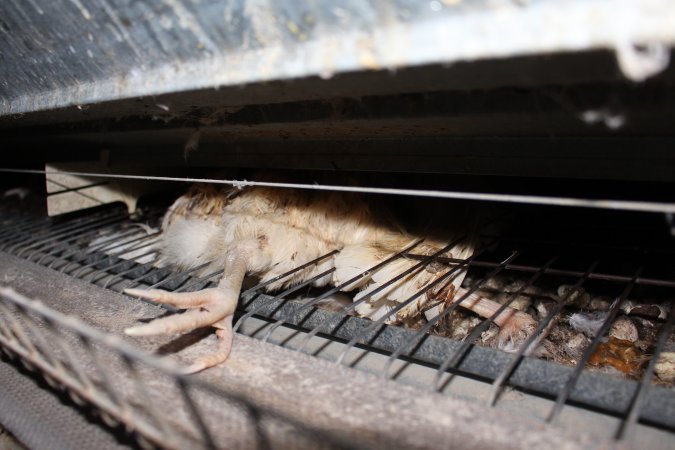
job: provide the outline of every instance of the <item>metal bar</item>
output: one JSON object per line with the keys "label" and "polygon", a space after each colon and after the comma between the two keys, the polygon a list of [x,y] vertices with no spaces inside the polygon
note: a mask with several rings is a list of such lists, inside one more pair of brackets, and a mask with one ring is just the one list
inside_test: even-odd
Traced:
{"label": "metal bar", "polygon": [[[333,294],[338,292],[345,287],[350,285],[357,281],[369,276],[372,272],[384,266],[392,261],[401,257],[404,253],[409,251],[421,244],[425,239],[418,239],[401,251],[394,254],[368,269],[358,274],[345,282],[344,282],[304,305],[300,310],[306,310],[310,308],[319,301]],[[263,340],[264,343],[274,331],[285,322],[282,320],[278,320],[269,328],[267,333]]]}
{"label": "metal bar", "polygon": [[[585,277],[590,280],[597,280],[614,282],[623,284],[634,281],[630,276],[616,275],[594,272],[587,275],[583,272],[574,270],[558,269],[551,268],[547,273],[548,275],[570,277],[572,278]],[[645,285],[670,288],[675,288],[675,281],[642,277],[638,277],[634,282],[638,285]],[[505,270],[519,271],[529,273],[535,273],[539,271],[541,267],[518,264],[510,264]],[[499,263],[484,261],[472,261],[468,267],[492,268],[497,267]],[[441,257],[437,261],[444,263],[461,263],[461,259]],[[409,253],[404,255],[407,258],[420,260],[425,257]]]}
{"label": "metal bar", "polygon": [[[113,280],[117,280],[113,284],[123,280],[122,279],[125,275],[129,273],[139,269],[140,265],[135,265],[130,268],[110,276],[102,286],[104,288],[108,288]],[[156,261],[158,257],[157,255],[158,251],[152,251],[148,253],[153,254],[155,255],[151,261],[146,264],[149,264]],[[139,259],[141,257],[148,256],[148,254],[143,255],[139,255]]]}
{"label": "metal bar", "polygon": [[[466,266],[464,265],[457,265],[425,286],[385,315],[385,316],[379,319],[353,336],[347,344],[345,348],[335,362],[339,364],[343,361],[348,352],[356,345],[356,343],[370,332],[384,325],[385,320],[391,315],[396,313],[425,293],[437,285],[447,280]],[[471,256],[467,261],[481,253],[480,251]]]}
{"label": "metal bar", "polygon": [[626,418],[619,427],[616,434],[616,439],[621,439],[625,437],[638,420],[642,406],[648,394],[650,389],[656,363],[671,333],[675,320],[675,302],[672,302],[667,321],[662,328],[651,359],[631,401]]}
{"label": "metal bar", "polygon": [[160,434],[165,437],[172,434],[173,427],[168,426],[163,413],[157,411],[151,399],[147,394],[147,388],[144,386],[133,360],[127,355],[121,353],[121,358],[131,375],[133,385],[137,396],[140,398],[144,408],[157,427]]}
{"label": "metal bar", "polygon": [[[289,288],[272,298],[275,301],[281,300],[281,302],[276,309],[269,314],[269,318],[273,318],[275,313],[289,300],[284,297],[305,287],[331,273],[334,272],[335,268],[331,268],[311,278]],[[244,321],[260,311],[263,307],[263,304],[258,307],[252,309],[242,316],[235,324],[232,331],[236,332]],[[270,332],[264,336],[263,341],[264,342],[269,338]]]}
{"label": "metal bar", "polygon": [[[82,387],[77,380],[66,373],[59,373],[42,358],[33,355],[15,341],[8,340],[4,336],[0,336],[0,346],[10,350],[21,358],[24,362],[38,368],[45,375],[59,381],[68,389],[76,394],[89,403],[94,405],[103,412],[109,414],[114,417],[120,417],[118,408],[107,399],[99,395],[94,391]],[[139,432],[156,444],[161,446],[165,446],[161,437],[156,431],[146,425],[144,421],[137,421],[133,425]],[[16,296],[14,292],[5,288],[0,288],[0,294],[3,299],[9,299],[15,305],[22,304],[26,305],[22,298]],[[28,304],[30,310],[36,313],[35,305]],[[67,319],[65,316],[54,320],[59,320]],[[54,315],[48,313],[47,315],[54,319]],[[76,323],[71,320],[69,325]],[[43,315],[38,313],[43,317],[48,318]]]}
{"label": "metal bar", "polygon": [[82,172],[31,170],[5,168],[0,168],[0,173],[47,174],[55,174],[117,179],[147,180],[230,185],[239,188],[254,186],[294,189],[319,190],[407,196],[497,202],[559,206],[619,210],[664,213],[675,213],[675,203],[622,200],[606,199],[592,199],[565,197],[504,194],[472,192],[430,190],[420,189],[406,189],[313,184],[266,182],[243,180],[233,180],[137,175]]}
{"label": "metal bar", "polygon": [[[94,228],[84,233],[64,242],[60,242],[56,245],[52,247],[52,249],[40,256],[35,262],[39,264],[47,265],[49,267],[56,261],[64,259],[73,254],[82,252],[81,248],[77,247],[73,250],[70,250],[70,253],[66,252],[58,257],[55,256],[58,252],[66,250],[74,246],[69,243],[72,241],[82,240],[94,236],[100,232],[116,228],[118,222],[116,221],[109,225],[98,228]],[[52,256],[53,258],[49,265],[43,263],[44,259]],[[44,252],[44,248],[40,250]],[[30,260],[30,257],[25,258]]]}
{"label": "metal bar", "polygon": [[[34,359],[39,353],[25,332],[19,321],[15,318],[13,313],[7,306],[0,302],[0,311],[9,324],[8,328],[14,337],[15,338],[9,337],[18,343],[28,350],[28,354]],[[14,304],[15,309],[19,307]]]}
{"label": "metal bar", "polygon": [[516,258],[520,253],[515,251],[505,260],[481,280],[473,285],[467,292],[454,302],[440,314],[435,316],[416,332],[412,339],[397,348],[390,356],[387,361],[383,370],[383,375],[389,378],[390,368],[395,360],[415,344],[440,320],[448,315],[460,306],[463,301],[480,288],[480,286],[503,270],[507,266],[509,262]]}
{"label": "metal bar", "polygon": [[[40,219],[28,218],[12,224],[0,231],[0,248],[4,248],[4,243],[8,240],[12,240],[12,236],[18,234],[29,233],[41,228],[49,227],[52,223],[50,219],[46,217]],[[31,224],[27,226],[26,224]]]}
{"label": "metal bar", "polygon": [[[47,267],[52,268],[57,261],[63,261],[75,255],[79,256],[74,262],[84,259],[89,255],[96,251],[105,247],[111,243],[110,241],[115,241],[115,239],[121,238],[141,232],[141,230],[128,230],[129,232],[116,235],[112,232],[113,236],[103,240],[95,245],[91,245],[84,249],[76,247],[69,252],[63,254],[56,258],[47,265]],[[70,264],[74,261],[66,261],[66,265]],[[113,225],[112,230],[116,229]],[[62,269],[65,266],[61,266]]]}
{"label": "metal bar", "polygon": [[518,350],[512,357],[510,362],[493,382],[488,404],[494,406],[503,387],[507,380],[513,373],[527,352],[538,337],[546,328],[553,318],[557,316],[564,306],[566,302],[575,290],[582,286],[599,262],[596,259],[589,267],[582,277],[581,276],[569,292],[559,299],[555,307],[549,313],[539,324],[536,330],[523,343]]}
{"label": "metal bar", "polygon": [[[51,237],[47,240],[43,240],[28,247],[23,248],[16,256],[22,257],[23,253],[33,247],[33,251],[28,255],[24,257],[26,259],[30,261],[34,254],[63,244],[62,240],[66,238],[65,242],[69,242],[73,240],[77,240],[83,233],[89,230],[96,230],[103,226],[110,224],[118,223],[124,220],[126,217],[111,217],[113,218],[104,219],[72,231]],[[49,243],[53,243],[51,247]],[[54,244],[53,241],[57,241]]]}
{"label": "metal bar", "polygon": [[[121,255],[125,253],[128,249],[121,249],[116,251],[108,253],[101,254],[99,259],[93,262],[80,267],[79,267],[75,273],[67,273],[72,276],[78,277],[81,272],[100,263],[106,259],[115,256]],[[153,234],[142,236],[128,240],[128,241],[121,242],[108,249],[109,250],[116,249],[135,242],[147,240],[150,237],[154,237],[162,233],[153,233]],[[61,273],[65,273],[65,269],[61,269]],[[133,247],[132,250],[137,249],[137,247]]]}
{"label": "metal bar", "polygon": [[264,282],[262,282],[248,289],[240,294],[243,295],[259,290],[269,285],[287,277],[306,268],[316,264],[321,261],[339,253],[339,250],[334,250],[296,267],[286,272]]}
{"label": "metal bar", "polygon": [[597,334],[596,334],[578,362],[572,374],[566,383],[562,391],[559,392],[554,405],[546,419],[547,422],[553,422],[558,418],[564,404],[589,359],[594,352],[607,331],[608,331],[621,306],[635,285],[634,280],[638,277],[644,267],[641,265],[636,271],[633,277],[633,281],[627,285],[611,307],[608,315]]}
{"label": "metal bar", "polygon": [[[111,216],[94,217],[90,220],[86,220],[81,223],[75,223],[69,226],[67,226],[57,232],[57,227],[51,229],[47,236],[24,246],[17,254],[17,256],[21,257],[25,251],[32,249],[61,238],[69,236],[73,233],[79,233],[80,231],[88,229],[94,226],[98,226],[102,223],[106,223],[110,220],[120,220],[124,218],[118,214],[116,215],[109,215]],[[8,253],[13,253],[16,247],[24,243],[22,242],[17,244],[8,250]],[[26,240],[30,241],[34,238],[30,237]]]}
{"label": "metal bar", "polygon": [[[423,268],[453,247],[465,237],[461,237],[431,255],[428,256],[416,264],[405,270],[377,288],[362,297],[358,300],[342,308],[339,313],[341,316],[345,316],[352,310],[369,299],[374,295],[380,292],[406,276],[414,272],[416,273]],[[323,327],[323,323],[308,332],[303,339],[303,341],[297,350],[302,352],[311,339],[319,333]]]}
{"label": "metal bar", "polygon": [[551,265],[556,261],[557,257],[554,257],[545,264],[539,271],[532,275],[528,281],[517,290],[509,295],[507,300],[495,312],[491,317],[483,321],[477,326],[472,331],[463,341],[460,347],[439,366],[432,386],[434,391],[442,391],[449,380],[442,386],[440,384],[443,373],[447,372],[449,368],[455,369],[467,352],[474,344],[476,340],[495,320],[516,298],[528,288],[533,286],[537,279],[548,271]]}
{"label": "metal bar", "polygon": [[[88,281],[91,283],[94,283],[109,274],[105,271],[118,267],[119,267],[125,264],[133,264],[136,262],[132,260],[121,259],[117,263],[107,266],[103,269],[95,270],[85,275],[86,276],[91,276]],[[157,249],[154,249],[137,256],[140,258],[152,255],[159,253]],[[151,242],[130,251],[133,251],[147,247],[155,243]],[[134,269],[137,267],[133,267]]]}
{"label": "metal bar", "polygon": [[[210,263],[205,263],[192,269],[186,271],[171,273],[161,280],[148,287],[148,289],[154,289],[160,287],[168,282],[169,282],[184,276],[187,277],[192,273],[203,269],[210,265]],[[130,288],[139,284],[139,282],[157,272],[151,267],[148,272],[130,281],[130,283],[124,288],[122,290]],[[182,281],[184,282],[188,280]]]}
{"label": "metal bar", "polygon": [[1,249],[6,251],[11,254],[17,246],[27,241],[38,238],[40,235],[36,235],[35,231],[43,229],[47,235],[64,231],[68,231],[74,227],[107,217],[116,214],[120,212],[113,209],[112,211],[107,210],[103,211],[98,211],[81,219],[78,218],[69,220],[62,223],[54,224],[51,219],[46,219],[44,225],[38,224],[30,229],[28,230],[21,230],[14,234],[26,236],[22,239],[16,240],[16,238],[6,240],[10,241],[9,244],[14,243],[14,246],[7,250],[7,242],[3,243]]}
{"label": "metal bar", "polygon": [[[123,249],[115,253],[106,254],[99,259],[86,265],[79,267],[75,273],[69,273],[70,276],[82,278],[81,273],[85,270],[91,268],[108,260],[112,260],[113,257],[118,257],[118,255],[123,255],[127,253],[151,246],[157,242],[155,241],[154,241],[140,245],[136,245],[130,248]],[[131,262],[135,262],[132,260],[118,258],[120,261],[104,268],[104,269],[95,270],[86,275],[97,274],[103,272],[124,263]],[[139,240],[142,242],[143,240],[152,239],[151,235]],[[147,254],[143,255],[138,255],[138,257],[147,256]]]}
{"label": "metal bar", "polygon": [[53,321],[45,318],[44,322],[51,331],[50,335],[53,340],[58,343],[63,350],[63,354],[69,365],[75,374],[75,378],[85,390],[92,392],[94,391],[94,387],[84,368],[80,362],[75,356],[77,353],[73,351],[70,345],[57,329]]}
{"label": "metal bar", "polygon": [[191,396],[188,389],[189,387],[183,378],[178,378],[176,381],[184,401],[190,412],[195,424],[200,432],[207,449],[214,450],[218,449],[215,442],[205,422],[204,421],[198,408]]}
{"label": "metal bar", "polygon": [[[47,223],[37,226],[31,227],[28,229],[18,230],[12,235],[4,240],[0,249],[9,253],[11,253],[18,245],[36,238],[42,234],[42,235],[55,232],[70,226],[72,226],[72,221],[68,221],[60,224],[54,224],[50,221],[44,221]],[[7,246],[14,244],[14,245],[8,249]]]}

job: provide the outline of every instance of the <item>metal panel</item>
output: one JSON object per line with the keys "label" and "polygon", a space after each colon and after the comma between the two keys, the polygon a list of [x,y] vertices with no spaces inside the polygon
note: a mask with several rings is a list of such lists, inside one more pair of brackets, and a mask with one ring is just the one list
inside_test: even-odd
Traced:
{"label": "metal panel", "polygon": [[[80,108],[103,101],[219,87],[229,87],[308,77],[330,78],[338,74],[384,70],[533,55],[598,50],[616,51],[623,74],[632,80],[643,80],[668,66],[669,48],[675,41],[675,6],[667,0],[632,1],[624,0],[541,0],[521,2],[503,0],[481,1],[442,0],[424,2],[404,1],[296,1],[92,0],[8,0],[0,3],[0,34],[4,43],[0,71],[0,116],[76,105]],[[157,103],[158,112],[169,106]]]}

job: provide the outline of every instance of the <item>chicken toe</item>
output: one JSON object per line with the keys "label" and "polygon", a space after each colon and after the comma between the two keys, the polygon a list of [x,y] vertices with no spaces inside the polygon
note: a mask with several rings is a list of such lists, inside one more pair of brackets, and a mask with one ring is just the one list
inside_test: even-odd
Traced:
{"label": "chicken toe", "polygon": [[147,299],[181,308],[190,308],[186,312],[154,320],[149,323],[125,329],[126,335],[141,336],[191,331],[197,328],[208,326],[213,326],[217,327],[217,323],[234,313],[238,299],[238,292],[219,287],[188,293],[174,293],[155,289],[146,291],[135,289],[124,290],[126,294]]}
{"label": "chicken toe", "polygon": [[215,332],[218,339],[217,348],[213,351],[200,357],[193,363],[183,370],[186,374],[190,374],[198,372],[217,365],[226,361],[231,351],[233,339],[232,320],[232,314],[215,325],[219,329]]}

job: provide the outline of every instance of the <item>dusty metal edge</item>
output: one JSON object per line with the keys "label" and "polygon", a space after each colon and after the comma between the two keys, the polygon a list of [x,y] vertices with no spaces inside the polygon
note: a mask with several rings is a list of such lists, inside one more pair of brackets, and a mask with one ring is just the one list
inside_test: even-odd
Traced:
{"label": "dusty metal edge", "polygon": [[[127,98],[157,95],[173,92],[252,84],[314,76],[329,78],[337,74],[359,71],[386,70],[430,64],[452,64],[457,62],[531,55],[604,49],[616,52],[619,65],[626,77],[635,81],[643,80],[667,67],[668,60],[662,57],[675,42],[675,7],[666,0],[638,2],[616,0],[578,1],[565,2],[563,14],[559,1],[541,0],[523,3],[505,2],[496,8],[487,8],[467,14],[441,14],[436,18],[406,23],[395,21],[378,25],[368,32],[354,31],[325,36],[287,47],[273,44],[257,49],[227,53],[222,51],[211,56],[187,63],[166,61],[150,69],[131,68],[125,73],[91,82],[76,81],[69,86],[53,90],[21,93],[15,97],[0,99],[0,116]],[[634,44],[656,46],[656,57],[651,50],[644,52],[635,49]]]}

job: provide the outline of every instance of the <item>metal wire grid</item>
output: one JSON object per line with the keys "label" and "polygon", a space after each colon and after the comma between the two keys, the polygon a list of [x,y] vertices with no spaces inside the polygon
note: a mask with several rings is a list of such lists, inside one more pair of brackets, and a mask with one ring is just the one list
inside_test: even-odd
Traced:
{"label": "metal wire grid", "polygon": [[110,335],[105,334],[55,310],[6,288],[0,288],[0,346],[8,355],[18,358],[27,369],[38,371],[53,388],[66,391],[76,404],[94,406],[103,421],[111,427],[121,427],[144,447],[181,448],[349,448],[344,443],[257,405],[247,399],[183,374],[172,364],[145,353]]}
{"label": "metal wire grid", "polygon": [[[243,292],[236,330],[250,317],[264,318],[272,323],[261,338],[266,341],[279,326],[286,325],[307,331],[299,350],[303,350],[313,336],[319,335],[341,340],[347,343],[337,362],[345,362],[350,351],[356,347],[383,352],[390,355],[382,375],[393,379],[397,374],[392,369],[393,362],[399,359],[433,364],[437,371],[433,389],[442,390],[451,378],[460,374],[473,376],[492,383],[491,405],[496,404],[505,386],[514,386],[556,401],[546,420],[555,423],[564,404],[573,404],[598,409],[623,420],[615,435],[620,439],[637,421],[675,430],[669,411],[675,410],[675,399],[671,391],[651,385],[655,363],[672,331],[674,316],[672,308],[661,328],[651,361],[639,383],[629,382],[583,371],[585,364],[605,335],[618,311],[636,286],[652,286],[672,292],[675,282],[666,279],[643,276],[645,263],[639,264],[628,273],[602,270],[604,260],[593,260],[583,269],[566,267],[560,257],[553,257],[540,264],[518,263],[524,252],[519,250],[503,253],[496,252],[492,247],[485,247],[464,261],[440,257],[441,252],[426,257],[413,254],[418,241],[390,258],[347,281],[347,285],[383,265],[402,257],[417,259],[418,264],[386,283],[383,289],[405,276],[432,263],[445,263],[447,268],[443,275],[391,311],[391,316],[424,293],[466,267],[481,269],[488,273],[475,282],[461,299],[430,320],[418,330],[406,330],[385,325],[385,318],[373,322],[348,315],[357,304],[351,304],[335,315],[313,308],[317,303],[344,287],[338,285],[301,306],[288,299],[291,294],[310,285],[312,279],[270,297],[260,294],[265,286],[329,257],[332,252],[265,283],[259,284]],[[136,231],[120,237],[120,224],[128,224],[124,213],[114,209],[99,209],[91,214],[54,224],[42,221],[9,228],[0,233],[0,249],[118,291],[140,285],[183,291],[200,289],[218,280],[223,270],[192,276],[204,266],[186,272],[176,273],[128,260],[123,256],[148,248],[141,256],[155,256],[152,244],[157,235]],[[515,298],[544,277],[569,279],[575,288],[596,280],[620,289],[601,330],[584,351],[579,364],[572,370],[527,357],[557,319],[574,290],[561,297],[539,325],[535,333],[513,355],[474,346],[478,337]],[[431,328],[458,307],[463,300],[500,273],[530,274],[527,282],[509,297],[500,310],[476,327],[463,343],[455,343],[429,335]],[[618,248],[617,252],[627,259],[650,260],[641,250]],[[88,246],[93,236],[101,236],[106,230],[109,226],[110,242],[100,239],[95,246]],[[604,399],[590,393],[599,384],[604,386]],[[541,372],[555,375],[542,383]],[[604,248],[603,258],[613,258]]]}

